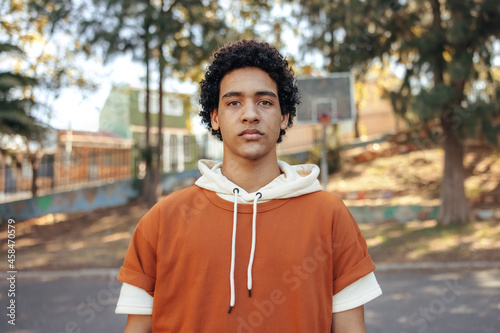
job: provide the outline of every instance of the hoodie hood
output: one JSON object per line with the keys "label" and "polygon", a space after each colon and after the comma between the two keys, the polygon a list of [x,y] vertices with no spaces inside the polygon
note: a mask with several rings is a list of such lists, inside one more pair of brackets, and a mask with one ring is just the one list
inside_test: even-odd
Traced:
{"label": "hoodie hood", "polygon": [[238,198],[239,203],[253,203],[256,193],[260,193],[262,198],[259,202],[263,202],[275,199],[282,199],[295,197],[322,190],[318,177],[320,171],[318,166],[311,164],[296,165],[292,166],[282,161],[277,161],[282,174],[256,192],[250,194],[232,182],[221,173],[222,162],[218,162],[209,160],[200,160],[198,166],[202,176],[196,181],[195,185],[214,192],[224,199],[230,201],[234,201],[234,190],[236,187],[239,191]]}

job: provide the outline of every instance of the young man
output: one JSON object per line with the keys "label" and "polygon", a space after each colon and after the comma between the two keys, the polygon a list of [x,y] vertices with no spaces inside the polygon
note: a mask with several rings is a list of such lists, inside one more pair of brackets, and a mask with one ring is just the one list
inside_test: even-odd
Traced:
{"label": "young man", "polygon": [[202,175],[192,187],[173,193],[154,206],[138,224],[118,279],[124,283],[116,311],[130,315],[124,332],[270,332],[365,332],[363,305],[382,293],[373,273],[375,267],[367,252],[366,243],[351,215],[338,197],[323,191],[317,179],[320,170],[314,165],[292,166],[277,160],[276,146],[295,117],[299,97],[292,70],[288,63],[274,47],[254,41],[241,41],[225,46],[217,52],[201,84],[200,98],[202,122],[223,141],[223,163],[201,160],[199,164]]}

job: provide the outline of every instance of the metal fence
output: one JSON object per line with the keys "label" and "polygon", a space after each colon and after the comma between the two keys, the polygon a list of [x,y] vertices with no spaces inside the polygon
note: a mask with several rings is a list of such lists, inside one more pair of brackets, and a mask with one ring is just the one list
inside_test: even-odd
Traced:
{"label": "metal fence", "polygon": [[131,167],[131,150],[95,149],[85,148],[83,149],[74,149],[70,152],[57,152],[36,157],[23,152],[7,153],[0,154],[0,201],[10,201],[28,198],[32,196],[33,188],[36,184],[37,196],[55,192],[66,191],[83,187],[97,186],[122,179],[128,179],[132,176]]}

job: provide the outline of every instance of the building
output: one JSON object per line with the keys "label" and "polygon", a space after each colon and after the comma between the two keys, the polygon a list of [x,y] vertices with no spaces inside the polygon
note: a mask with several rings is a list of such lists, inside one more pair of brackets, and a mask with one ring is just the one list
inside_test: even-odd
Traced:
{"label": "building", "polygon": [[0,157],[0,201],[27,197],[31,197],[34,176],[38,195],[85,187],[97,186],[123,179],[128,179],[132,177],[131,162],[131,149],[133,145],[132,140],[121,138],[111,133],[48,129],[42,143],[30,142],[28,146],[21,137],[17,136],[10,137],[8,143],[2,145]]}
{"label": "building", "polygon": [[57,149],[54,158],[55,161],[53,170],[56,186],[61,186],[67,184],[74,184],[80,182],[85,182],[89,183],[94,182],[98,183],[103,181],[110,182],[122,179],[128,179],[132,177],[132,173],[130,165],[132,148],[133,144],[132,140],[120,138],[114,134],[107,132],[93,132],[66,130],[57,130]]}
{"label": "building", "polygon": [[[172,93],[165,93],[162,99],[163,107],[163,164],[162,171],[166,173],[182,171],[195,166],[198,159],[196,145],[192,145],[194,138],[190,130],[190,115],[195,104],[191,94]],[[137,149],[146,147],[145,136],[146,131],[145,116],[145,105],[146,93],[144,89],[134,88],[128,85],[120,85],[113,87],[100,114],[99,123],[99,130],[112,133],[122,138],[131,139],[136,145]],[[159,98],[158,91],[150,90],[150,143],[153,147],[157,147],[158,133]],[[137,150],[133,166],[137,169],[141,160],[139,151]]]}

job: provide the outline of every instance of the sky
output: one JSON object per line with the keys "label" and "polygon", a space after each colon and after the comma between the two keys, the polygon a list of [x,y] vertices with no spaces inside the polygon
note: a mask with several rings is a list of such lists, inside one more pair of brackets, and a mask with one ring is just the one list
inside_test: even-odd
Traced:
{"label": "sky", "polygon": [[[93,131],[98,131],[99,114],[113,85],[120,84],[128,84],[139,89],[144,87],[145,68],[141,63],[133,62],[130,55],[124,55],[104,66],[96,62],[89,62],[83,66],[87,66],[90,72],[98,73],[99,78],[95,79],[100,87],[93,93],[88,93],[84,96],[81,91],[75,88],[71,89],[66,89],[62,91],[59,98],[55,100],[52,105],[54,110],[50,122],[51,126],[58,129],[66,129],[70,127],[74,130]],[[198,88],[197,83],[182,83],[171,78],[167,78],[165,84],[165,91],[170,92],[196,93]],[[284,30],[282,38],[288,42],[282,52],[286,55],[297,55],[299,48],[299,42],[292,32]],[[291,7],[287,6],[273,9],[273,15],[290,15]],[[198,124],[194,124],[194,130],[203,130]],[[315,58],[314,62],[321,61]],[[264,30],[269,29],[269,27],[264,27]],[[224,6],[228,6],[223,0]]]}
{"label": "sky", "polygon": [[[130,56],[125,55],[116,59],[105,66],[95,63],[90,62],[84,65],[91,67],[94,72],[99,73],[99,78],[97,82],[99,86],[95,92],[91,92],[84,94],[77,88],[64,89],[61,93],[59,98],[54,101],[53,106],[54,112],[49,125],[57,129],[69,129],[87,131],[98,131],[99,123],[99,115],[100,111],[104,105],[113,85],[122,84],[127,84],[139,88],[144,86],[144,82],[145,70],[142,64],[132,61]],[[166,79],[166,91],[173,92],[195,92],[197,88],[195,84],[182,84],[172,79]]]}

